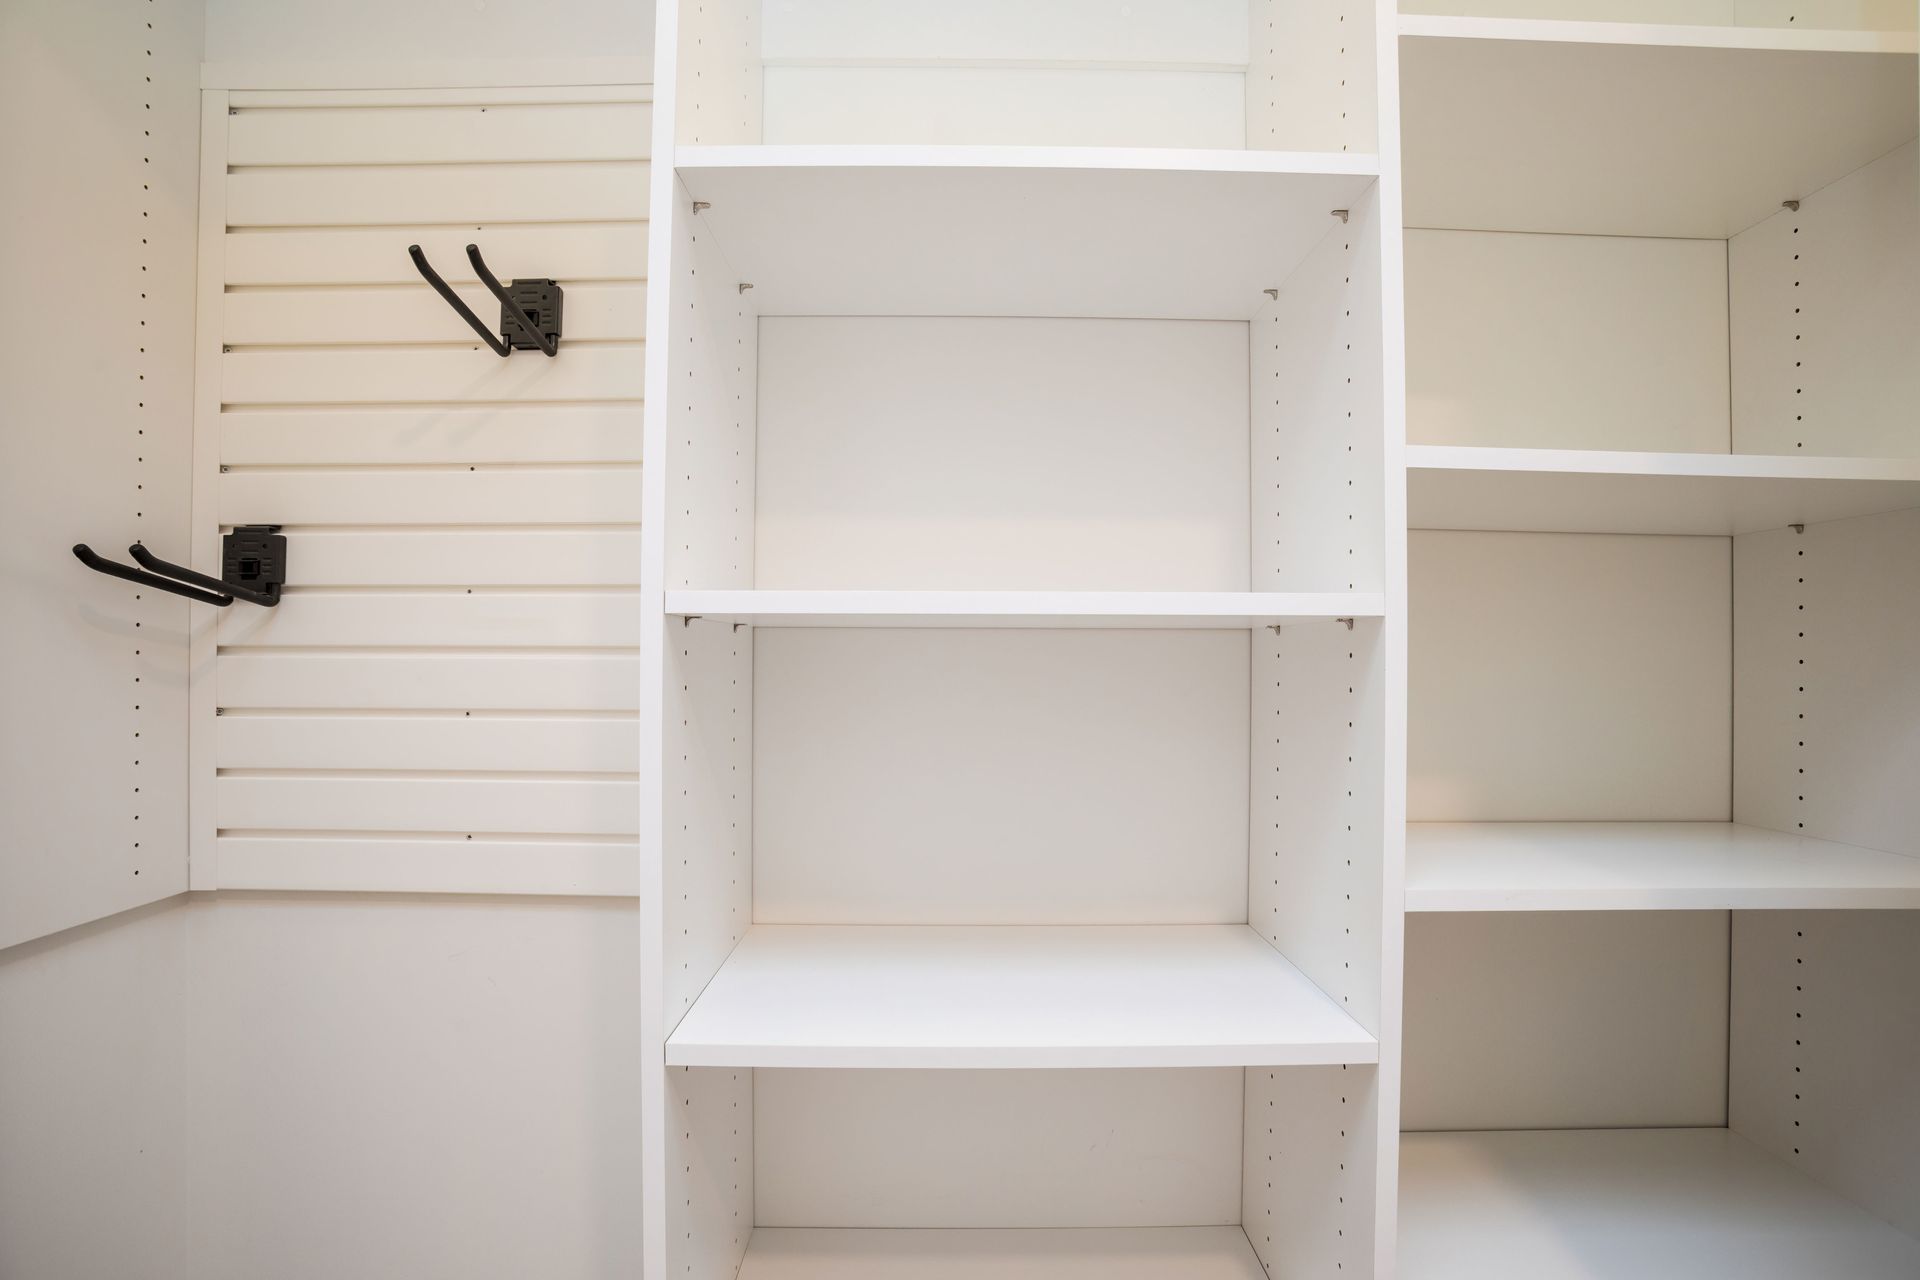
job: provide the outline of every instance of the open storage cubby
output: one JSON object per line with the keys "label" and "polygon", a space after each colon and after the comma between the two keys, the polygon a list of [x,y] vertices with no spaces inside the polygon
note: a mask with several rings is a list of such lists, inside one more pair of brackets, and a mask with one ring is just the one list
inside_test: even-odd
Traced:
{"label": "open storage cubby", "polygon": [[1403,19],[1408,357],[1410,661],[1406,1027],[1399,1258],[1407,1280],[1643,1280],[1647,1277],[1901,1277],[1920,1273],[1920,1012],[1920,806],[1915,805],[1920,509],[1920,214],[1914,38],[1871,7],[1671,7],[1668,27],[1582,21],[1572,5]]}
{"label": "open storage cubby", "polygon": [[757,0],[699,0],[680,12],[681,144],[982,144],[1314,151],[1360,155],[1376,152],[1376,4],[1368,0],[1072,0],[1044,5],[998,0],[955,6],[935,0],[836,0],[798,5]]}
{"label": "open storage cubby", "polygon": [[989,1274],[1048,1280],[1384,1273],[1390,1262],[1397,1055],[1401,695],[1397,197],[1377,158],[1379,5],[1271,0],[786,6],[704,0],[667,8],[661,45],[676,56],[674,115],[655,117],[672,178],[655,187],[656,364],[647,453],[658,567],[647,606],[660,692],[658,836],[642,835],[655,895],[649,1053],[658,1052],[659,1175],[648,1236],[655,1273],[698,1280],[929,1280]]}
{"label": "open storage cubby", "polygon": [[1410,502],[1412,527],[1731,535],[1920,505],[1920,439],[1911,412],[1920,388],[1920,187],[1913,142],[1920,129],[1912,32],[1799,30],[1793,31],[1463,17],[1403,18]]}

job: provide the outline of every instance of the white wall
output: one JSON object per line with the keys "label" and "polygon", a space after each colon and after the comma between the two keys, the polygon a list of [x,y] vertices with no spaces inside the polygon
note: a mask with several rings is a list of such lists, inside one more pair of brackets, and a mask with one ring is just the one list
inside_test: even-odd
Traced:
{"label": "white wall", "polygon": [[289,61],[349,59],[362,61],[437,60],[487,58],[651,57],[655,6],[642,0],[368,0],[207,0],[205,58],[210,62],[250,60]]}
{"label": "white wall", "polygon": [[197,895],[0,953],[0,1275],[21,1280],[137,1276],[144,1280],[535,1275],[563,1280],[635,1276],[639,1267],[638,914],[632,903],[313,896]]}
{"label": "white wall", "polygon": [[146,1280],[186,1280],[191,1275],[186,1246],[193,1195],[184,1174],[188,1118],[183,1102],[190,1073],[184,1015],[189,971],[187,898],[176,899],[0,952],[0,1276],[21,1280],[138,1276]]}

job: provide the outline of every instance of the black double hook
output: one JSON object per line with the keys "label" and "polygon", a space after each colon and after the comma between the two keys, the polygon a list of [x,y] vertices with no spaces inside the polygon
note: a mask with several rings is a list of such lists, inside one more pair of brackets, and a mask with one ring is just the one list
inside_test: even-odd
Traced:
{"label": "black double hook", "polygon": [[73,545],[72,552],[88,569],[223,609],[238,600],[269,608],[279,605],[285,578],[285,538],[278,533],[279,525],[240,526],[223,539],[223,572],[226,576],[218,579],[161,559],[137,542],[129,546],[129,553],[146,571],[102,558],[84,543]]}
{"label": "black double hook", "polygon": [[[466,245],[466,253],[478,279],[502,303],[501,332],[497,337],[428,262],[419,244],[409,246],[408,253],[419,273],[499,357],[508,357],[514,348],[537,349],[550,358],[556,355],[560,330],[562,290],[553,280],[514,280],[513,287],[523,298],[515,299],[489,269],[475,243]],[[522,303],[532,304],[532,315]]]}

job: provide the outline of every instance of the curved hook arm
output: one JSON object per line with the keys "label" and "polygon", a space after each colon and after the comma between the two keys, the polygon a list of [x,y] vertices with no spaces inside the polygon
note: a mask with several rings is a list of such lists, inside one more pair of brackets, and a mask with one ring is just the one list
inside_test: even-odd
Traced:
{"label": "curved hook arm", "polygon": [[[418,244],[409,246],[408,253],[418,271],[449,305],[461,316],[498,356],[507,357],[511,351],[510,345],[486,327],[479,318],[430,265]],[[498,282],[488,277],[486,281],[495,292],[499,293]],[[470,257],[475,251],[469,246]]]}
{"label": "curved hook arm", "polygon": [[157,573],[212,591],[227,593],[234,598],[264,607],[273,608],[280,602],[280,591],[277,585],[261,591],[236,583],[198,573],[190,569],[165,561],[154,555],[138,542],[129,547],[129,554],[142,566]]}
{"label": "curved hook arm", "polygon": [[234,603],[231,595],[218,595],[102,558],[95,553],[85,544],[75,544],[71,551],[82,564],[94,571],[219,607],[226,607]]}
{"label": "curved hook arm", "polygon": [[479,279],[508,310],[545,355],[551,358],[557,354],[557,341],[547,339],[541,332],[536,321],[507,294],[498,280],[485,264],[477,244],[467,244],[466,250],[467,255]]}

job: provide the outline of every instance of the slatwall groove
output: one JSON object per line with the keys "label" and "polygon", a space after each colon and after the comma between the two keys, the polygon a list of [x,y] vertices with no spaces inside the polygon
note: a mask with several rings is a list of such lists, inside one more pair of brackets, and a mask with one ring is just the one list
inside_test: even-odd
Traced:
{"label": "slatwall groove", "polygon": [[500,221],[519,223],[599,222],[646,216],[649,162],[559,163],[545,164],[358,166],[246,169],[228,174],[228,227],[291,227],[390,226],[423,223],[455,225]]}
{"label": "slatwall groove", "polygon": [[[338,345],[449,344],[471,345],[471,337],[439,296],[426,287],[380,285],[297,290],[262,289],[226,294],[223,342],[233,347]],[[612,284],[564,282],[564,331],[569,342],[640,341],[644,336],[646,289],[643,283]],[[478,284],[455,289],[478,316],[498,315],[501,305]]]}
{"label": "slatwall groove", "polygon": [[436,470],[237,471],[219,477],[218,512],[223,524],[341,525],[482,524],[491,515],[511,515],[516,524],[614,523],[638,516],[640,473],[636,468],[603,468],[487,470],[453,468]]}
{"label": "slatwall groove", "polygon": [[[212,758],[219,885],[224,887],[629,895],[637,890],[639,547],[650,92],[616,89],[234,93],[229,121],[219,366],[219,473],[212,481],[221,524],[275,523],[287,533],[293,579],[276,610],[234,609],[219,617]],[[501,279],[553,278],[568,291],[560,355],[495,357],[418,276],[405,250],[415,242],[483,319],[500,309],[475,280],[463,246],[477,242]]]}
{"label": "slatwall groove", "polygon": [[645,280],[647,223],[635,219],[622,221],[520,224],[484,226],[465,220],[452,224],[421,224],[312,229],[235,229],[225,237],[227,287],[390,284],[426,288],[406,252],[407,245],[418,242],[437,271],[451,284],[462,285],[478,281],[464,252],[465,244],[480,241],[490,269],[503,281],[521,277],[581,281],[636,281]]}
{"label": "slatwall groove", "polygon": [[276,166],[647,160],[651,134],[651,107],[643,104],[582,104],[578,105],[428,106],[399,111],[378,107],[335,107],[323,111],[249,110],[233,116],[229,128],[229,168],[253,165]]}
{"label": "slatwall groove", "polygon": [[[221,356],[221,402],[264,405],[441,402],[641,398],[645,360],[640,345],[568,347],[565,359],[524,353],[518,358],[501,359],[476,342],[464,348],[238,351]],[[456,329],[464,324],[448,307],[447,324]]]}

